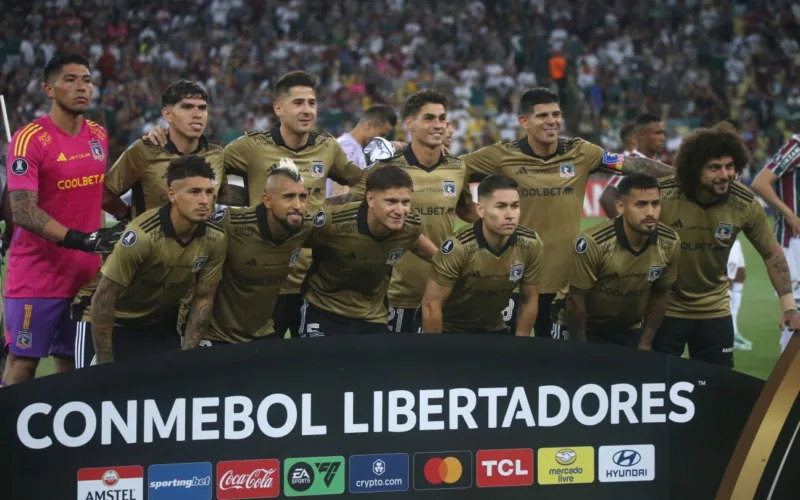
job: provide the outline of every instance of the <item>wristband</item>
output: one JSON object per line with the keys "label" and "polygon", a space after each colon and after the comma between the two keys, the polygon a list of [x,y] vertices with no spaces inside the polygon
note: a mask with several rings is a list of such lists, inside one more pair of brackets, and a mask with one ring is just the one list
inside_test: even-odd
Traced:
{"label": "wristband", "polygon": [[784,312],[792,310],[795,311],[798,309],[797,304],[792,293],[789,293],[784,295],[780,296],[779,300],[780,302],[782,311]]}
{"label": "wristband", "polygon": [[84,242],[87,235],[83,232],[71,229],[69,229],[63,241],[58,243],[58,246],[71,249],[84,250],[85,248],[85,244]]}

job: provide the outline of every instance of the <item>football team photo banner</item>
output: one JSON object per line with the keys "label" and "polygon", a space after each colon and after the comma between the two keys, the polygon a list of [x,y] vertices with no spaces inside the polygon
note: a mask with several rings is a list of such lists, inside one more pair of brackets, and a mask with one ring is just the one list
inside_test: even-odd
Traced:
{"label": "football team photo banner", "polygon": [[388,335],[306,339],[206,348],[160,355],[134,363],[114,363],[47,377],[0,390],[0,447],[9,459],[0,470],[0,480],[12,499],[75,498],[82,500],[197,499],[240,499],[394,492],[392,498],[523,499],[713,498],[764,382],[739,373],[678,358],[610,346],[507,337],[459,335]]}

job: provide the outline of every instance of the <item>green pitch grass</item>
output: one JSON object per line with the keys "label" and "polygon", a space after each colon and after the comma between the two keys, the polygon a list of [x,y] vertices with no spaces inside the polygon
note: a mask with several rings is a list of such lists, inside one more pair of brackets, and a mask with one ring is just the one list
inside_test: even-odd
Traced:
{"label": "green pitch grass", "polygon": [[[780,353],[778,324],[780,317],[780,309],[772,287],[768,279],[763,262],[747,239],[741,236],[746,263],[746,279],[743,299],[738,318],[739,328],[742,334],[753,342],[753,350],[749,352],[735,351],[735,364],[738,371],[763,379],[767,378],[774,366]],[[36,375],[40,377],[53,373],[54,369],[52,358],[42,359]],[[582,229],[602,222],[597,218],[587,218],[582,221]],[[464,224],[458,221],[457,228]],[[3,273],[5,279],[5,267]]]}

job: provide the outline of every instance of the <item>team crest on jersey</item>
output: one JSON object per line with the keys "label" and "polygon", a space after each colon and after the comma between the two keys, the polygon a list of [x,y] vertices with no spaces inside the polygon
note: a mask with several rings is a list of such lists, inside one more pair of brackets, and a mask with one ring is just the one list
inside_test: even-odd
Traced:
{"label": "team crest on jersey", "polygon": [[89,143],[92,155],[95,160],[101,161],[105,160],[104,152],[100,141],[92,140],[94,141],[89,141]]}
{"label": "team crest on jersey", "polygon": [[192,273],[195,274],[201,270],[206,263],[209,257],[205,256],[197,256],[192,266]]}
{"label": "team crest on jersey", "polygon": [[574,167],[573,163],[561,163],[560,166],[560,177],[567,179],[573,178],[575,176]]}
{"label": "team crest on jersey", "polygon": [[19,331],[17,335],[16,343],[16,347],[23,349],[28,349],[32,347],[32,334],[28,331]]}
{"label": "team crest on jersey", "polygon": [[224,218],[226,210],[224,209],[220,209],[215,212],[210,218],[210,220],[216,223],[218,223]]}
{"label": "team crest on jersey", "polygon": [[386,263],[390,265],[394,265],[400,258],[404,252],[404,248],[395,248],[390,250]]}
{"label": "team crest on jersey", "polygon": [[575,249],[577,253],[581,254],[585,253],[588,248],[588,244],[586,239],[584,237],[580,237],[576,242],[575,245]]}
{"label": "team crest on jersey", "polygon": [[663,266],[659,265],[652,265],[649,270],[648,275],[648,281],[652,282],[658,279],[662,276],[663,270]]}
{"label": "team crest on jersey", "polygon": [[523,277],[524,268],[523,264],[513,264],[510,269],[509,280],[513,282],[519,281]]}
{"label": "team crest on jersey", "polygon": [[447,254],[451,253],[454,249],[455,245],[454,242],[455,241],[451,238],[445,241],[442,245],[440,250],[442,254],[446,255]]}
{"label": "team crest on jersey", "polygon": [[312,177],[317,178],[322,178],[324,175],[324,165],[322,161],[318,160],[312,160],[311,173]]}
{"label": "team crest on jersey", "polygon": [[445,198],[456,198],[456,185],[454,181],[444,181],[443,190]]}
{"label": "team crest on jersey", "polygon": [[320,210],[314,215],[313,219],[313,223],[315,227],[321,227],[326,223],[327,217],[326,212],[325,214],[324,210]]}
{"label": "team crest on jersey", "polygon": [[13,174],[20,176],[26,174],[28,170],[28,162],[23,158],[17,158],[12,162],[11,166],[11,170]]}
{"label": "team crest on jersey", "polygon": [[125,247],[132,247],[137,241],[137,233],[133,230],[127,230],[120,239],[120,243]]}
{"label": "team crest on jersey", "polygon": [[717,239],[724,240],[728,240],[732,237],[733,233],[733,224],[725,222],[720,222],[716,230],[715,235]]}

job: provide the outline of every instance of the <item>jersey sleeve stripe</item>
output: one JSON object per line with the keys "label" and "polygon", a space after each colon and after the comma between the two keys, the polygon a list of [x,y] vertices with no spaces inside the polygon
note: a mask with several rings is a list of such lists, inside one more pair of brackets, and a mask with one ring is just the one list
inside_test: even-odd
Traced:
{"label": "jersey sleeve stripe", "polygon": [[752,201],[755,197],[754,193],[751,192],[747,189],[735,183],[731,184],[731,192],[736,195],[748,202]]}
{"label": "jersey sleeve stripe", "polygon": [[599,237],[595,237],[594,240],[597,245],[604,243],[616,237],[616,233],[614,232],[610,232],[612,233],[606,233],[603,235]]}
{"label": "jersey sleeve stripe", "polygon": [[606,235],[612,234],[616,231],[613,225],[610,225],[610,226],[603,228],[600,229],[595,232],[588,234],[594,239],[596,239],[602,237]]}
{"label": "jersey sleeve stripe", "polygon": [[42,129],[42,127],[36,124],[32,124],[27,127],[18,135],[17,140],[15,144],[15,149],[14,153],[16,157],[24,157],[27,153],[27,147],[31,137],[36,133]]}
{"label": "jersey sleeve stripe", "polygon": [[358,207],[350,209],[349,209],[336,213],[331,216],[331,219],[334,220],[352,215],[352,214],[357,213],[358,209]]}

